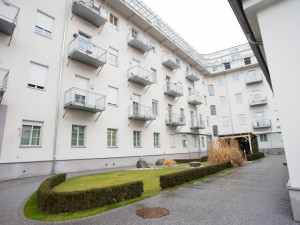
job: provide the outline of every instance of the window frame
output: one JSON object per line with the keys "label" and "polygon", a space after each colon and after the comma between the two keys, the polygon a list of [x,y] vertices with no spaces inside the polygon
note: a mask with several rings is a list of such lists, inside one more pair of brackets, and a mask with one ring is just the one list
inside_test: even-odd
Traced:
{"label": "window frame", "polygon": [[[154,116],[159,116],[159,105],[157,100],[152,100],[152,112]],[[156,105],[155,107],[153,106]]]}
{"label": "window frame", "polygon": [[[19,147],[24,148],[38,148],[42,147],[42,138],[43,126],[43,122],[29,121],[22,120],[22,126],[20,140]],[[28,146],[27,144],[22,144],[24,128],[24,126],[30,126],[30,131],[29,142]],[[38,145],[34,145],[32,144],[33,134],[34,127],[39,127],[39,135],[38,139],[39,141]]]}
{"label": "window frame", "polygon": [[[133,147],[136,148],[140,148],[142,147],[141,136],[141,131],[133,131]],[[137,134],[139,135],[136,135]]]}
{"label": "window frame", "polygon": [[153,133],[154,143],[154,147],[156,148],[160,148],[161,147],[160,144],[160,133],[155,132]]}
{"label": "window frame", "polygon": [[213,135],[214,137],[218,137],[219,136],[218,131],[218,126],[217,125],[213,125]]}
{"label": "window frame", "polygon": [[258,135],[260,136],[260,142],[268,142],[268,139],[267,134],[262,134]]}
{"label": "window frame", "polygon": [[[169,134],[169,140],[170,148],[175,148],[175,135],[173,134]],[[172,140],[172,144],[171,141],[171,139]],[[171,138],[172,136],[172,139]]]}
{"label": "window frame", "polygon": [[[236,100],[236,104],[242,104],[243,102],[243,97],[242,93],[236,93],[235,96]],[[238,97],[239,96],[241,97]]]}
{"label": "window frame", "polygon": [[231,65],[230,62],[226,62],[228,63],[224,63],[224,66],[225,70],[231,69]]}
{"label": "window frame", "polygon": [[247,65],[248,65],[252,64],[251,59],[251,57],[248,57],[244,58],[244,64]]}
{"label": "window frame", "polygon": [[[107,148],[117,148],[118,146],[118,129],[111,128],[107,128]],[[115,135],[115,146],[112,144],[114,140],[113,140],[112,136],[113,138],[113,131]],[[108,132],[110,132],[110,137],[111,137],[109,141],[108,136]],[[110,146],[109,144],[110,142]]]}
{"label": "window frame", "polygon": [[[110,13],[110,15],[109,22],[111,27],[118,31],[119,31],[119,18],[114,15],[115,14]],[[117,25],[113,24],[115,23],[116,20]],[[111,21],[112,18],[113,21]]]}
{"label": "window frame", "polygon": [[239,125],[246,125],[246,115],[244,114],[240,114],[242,115],[238,115],[239,121]]}
{"label": "window frame", "polygon": [[217,78],[218,87],[219,86],[224,86],[225,84],[224,77],[221,77]]}
{"label": "window frame", "polygon": [[202,147],[206,147],[205,142],[205,137],[202,136],[201,139],[201,145]]}
{"label": "window frame", "polygon": [[[47,86],[47,82],[48,74],[49,67],[45,65],[31,61],[30,60],[29,68],[30,66],[29,71],[29,77],[27,82],[27,86],[26,87],[38,90],[43,90],[45,91]],[[42,74],[45,76],[44,79],[44,86],[38,85],[37,86],[36,82],[30,82],[32,78],[33,77],[34,77],[32,69],[33,69],[32,67],[33,65],[37,66],[46,70],[46,74]]]}
{"label": "window frame", "polygon": [[[42,36],[47,38],[53,40],[53,36],[54,26],[55,18],[39,10],[37,10],[37,12],[36,17],[39,17],[37,15],[40,14],[52,20],[52,29],[51,31],[43,27],[42,28],[40,24],[38,24],[37,18],[36,19],[34,29],[34,33],[35,33]],[[48,32],[50,35],[51,36],[46,35]],[[40,30],[41,32],[38,31]]]}
{"label": "window frame", "polygon": [[216,105],[210,105],[210,109],[211,115],[216,116],[217,115],[216,110]]}
{"label": "window frame", "polygon": [[208,92],[209,96],[214,96],[214,88],[212,84],[209,84],[208,87]]}
{"label": "window frame", "polygon": [[183,148],[187,148],[187,146],[186,141],[187,143],[186,135],[183,134],[182,137],[182,146]]}
{"label": "window frame", "polygon": [[226,96],[219,96],[220,101],[220,105],[223,106],[227,106],[227,100]]}
{"label": "window frame", "polygon": [[223,117],[222,118],[222,123],[223,127],[229,127],[230,126],[229,117],[227,116]]}
{"label": "window frame", "polygon": [[115,104],[108,101],[110,101],[111,100],[109,96],[109,92],[108,90],[107,99],[107,104],[110,106],[118,107],[118,97],[119,91],[118,90],[120,89],[110,86],[108,86],[108,89],[113,89],[117,91],[116,103]]}
{"label": "window frame", "polygon": [[239,83],[240,82],[240,78],[239,74],[234,74],[233,76],[232,74],[233,82],[234,83]]}
{"label": "window frame", "polygon": [[[108,54],[108,64],[113,65],[111,66],[119,67],[119,51],[116,49],[112,47],[109,47]],[[113,59],[109,56],[113,56],[117,59]],[[115,63],[112,63],[113,62]]]}
{"label": "window frame", "polygon": [[[86,126],[80,125],[72,125],[71,134],[71,148],[85,148],[86,146]],[[84,130],[83,135],[84,135],[83,140],[83,145],[79,145],[79,128],[83,128],[83,132]],[[72,139],[73,135],[73,127],[78,127],[76,138],[76,145],[73,145],[72,143],[73,137]]]}

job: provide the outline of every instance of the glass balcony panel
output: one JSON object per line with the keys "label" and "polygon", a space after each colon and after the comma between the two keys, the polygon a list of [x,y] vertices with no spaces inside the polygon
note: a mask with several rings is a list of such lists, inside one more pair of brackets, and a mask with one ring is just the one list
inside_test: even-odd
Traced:
{"label": "glass balcony panel", "polygon": [[171,82],[167,82],[164,86],[164,93],[167,95],[174,97],[178,97],[183,96],[183,92],[182,85],[175,83]]}
{"label": "glass balcony panel", "polygon": [[257,120],[253,121],[253,127],[254,129],[263,128],[267,128],[271,127],[271,120],[269,119],[265,119],[267,120]]}
{"label": "glass balcony panel", "polygon": [[266,105],[267,103],[267,98],[265,95],[264,97],[258,96],[253,96],[251,97],[250,97],[249,101],[249,105],[251,106]]}
{"label": "glass balcony panel", "polygon": [[200,75],[197,71],[193,70],[188,70],[186,74],[186,79],[187,79],[193,82],[201,80],[200,79]]}
{"label": "glass balcony panel", "polygon": [[146,106],[136,103],[128,107],[128,118],[131,119],[143,120],[144,121],[155,120],[156,118],[156,117],[153,113],[152,107]]}
{"label": "glass balcony panel", "polygon": [[8,80],[9,71],[5,69],[0,68],[0,92],[5,92],[7,88],[7,84]]}
{"label": "glass balcony panel", "polygon": [[172,70],[180,68],[180,60],[173,55],[168,53],[162,56],[162,64]]}
{"label": "glass balcony panel", "polygon": [[250,74],[252,75],[248,75],[246,78],[246,84],[248,85],[258,83],[262,83],[263,81],[262,75],[260,74]]}
{"label": "glass balcony panel", "polygon": [[173,113],[166,116],[166,125],[173,126],[182,126],[186,125],[185,116],[183,116],[176,114]]}
{"label": "glass balcony panel", "polygon": [[190,128],[193,129],[205,129],[205,121],[199,119],[195,117],[193,117],[192,119],[191,117],[190,124]]}
{"label": "glass balcony panel", "polygon": [[153,75],[152,71],[149,71],[137,65],[128,69],[128,80],[142,85],[145,86],[153,84],[155,82],[154,77],[154,73]]}
{"label": "glass balcony panel", "polygon": [[0,32],[3,32],[7,34],[12,35],[17,24],[18,17],[20,9],[16,6],[10,3],[6,0],[0,0]]}
{"label": "glass balcony panel", "polygon": [[203,104],[202,97],[200,95],[194,94],[192,94],[188,96],[188,103],[194,105],[199,105]]}
{"label": "glass balcony panel", "polygon": [[132,33],[129,33],[128,36],[128,45],[129,45],[143,53],[149,52],[152,48],[150,44],[150,39],[149,39],[143,35],[139,34],[141,33],[136,34]]}

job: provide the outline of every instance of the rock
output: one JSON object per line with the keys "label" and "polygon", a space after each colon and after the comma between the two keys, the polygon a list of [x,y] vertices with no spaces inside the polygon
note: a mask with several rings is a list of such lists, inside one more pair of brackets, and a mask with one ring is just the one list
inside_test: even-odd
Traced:
{"label": "rock", "polygon": [[163,163],[165,159],[158,159],[156,162],[156,166],[163,166]]}
{"label": "rock", "polygon": [[199,162],[190,162],[190,167],[200,167],[201,165],[201,163]]}
{"label": "rock", "polygon": [[139,168],[150,168],[146,161],[142,158],[140,158],[137,162],[136,167]]}

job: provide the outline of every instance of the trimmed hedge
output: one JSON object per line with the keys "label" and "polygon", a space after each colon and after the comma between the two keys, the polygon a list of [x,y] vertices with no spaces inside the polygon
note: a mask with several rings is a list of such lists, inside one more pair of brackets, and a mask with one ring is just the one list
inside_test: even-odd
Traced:
{"label": "trimmed hedge", "polygon": [[47,179],[39,186],[38,192],[38,207],[43,211],[51,214],[55,213],[70,212],[80,211],[104,206],[110,204],[116,203],[122,201],[136,198],[141,196],[143,192],[143,181],[138,181],[117,185],[86,190],[79,191],[65,192],[56,192],[52,191],[52,188],[62,182],[66,180],[66,174],[60,174]]}
{"label": "trimmed hedge", "polygon": [[253,153],[249,155],[247,155],[247,160],[250,161],[262,158],[265,156],[263,152],[256,152],[258,153]]}
{"label": "trimmed hedge", "polygon": [[208,156],[204,156],[204,157],[192,159],[174,159],[174,162],[175,160],[177,164],[180,163],[188,163],[196,161],[201,162],[206,162],[208,160]]}
{"label": "trimmed hedge", "polygon": [[226,162],[228,163],[223,163],[221,164],[203,167],[177,172],[165,175],[160,176],[160,187],[163,189],[172,187],[192,181],[206,176],[211,175],[225,169],[230,168],[232,167],[231,162]]}

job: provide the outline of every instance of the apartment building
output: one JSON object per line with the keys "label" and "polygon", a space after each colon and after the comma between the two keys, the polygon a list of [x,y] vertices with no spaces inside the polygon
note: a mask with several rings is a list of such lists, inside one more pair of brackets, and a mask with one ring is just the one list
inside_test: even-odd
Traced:
{"label": "apartment building", "polygon": [[50,2],[38,0],[33,0],[30,5],[18,0],[10,1],[0,0],[0,38],[1,52],[0,65],[1,71],[0,84],[1,92],[0,121],[0,180],[45,174],[80,171],[134,165],[141,156],[151,164],[160,158],[176,158],[199,157],[207,154],[207,144],[219,135],[252,132],[259,134],[262,148],[283,147],[279,138],[280,130],[273,98],[256,60],[247,44],[239,46],[208,55],[202,55],[189,44],[142,2],[136,0],[84,1],[71,0]]}

